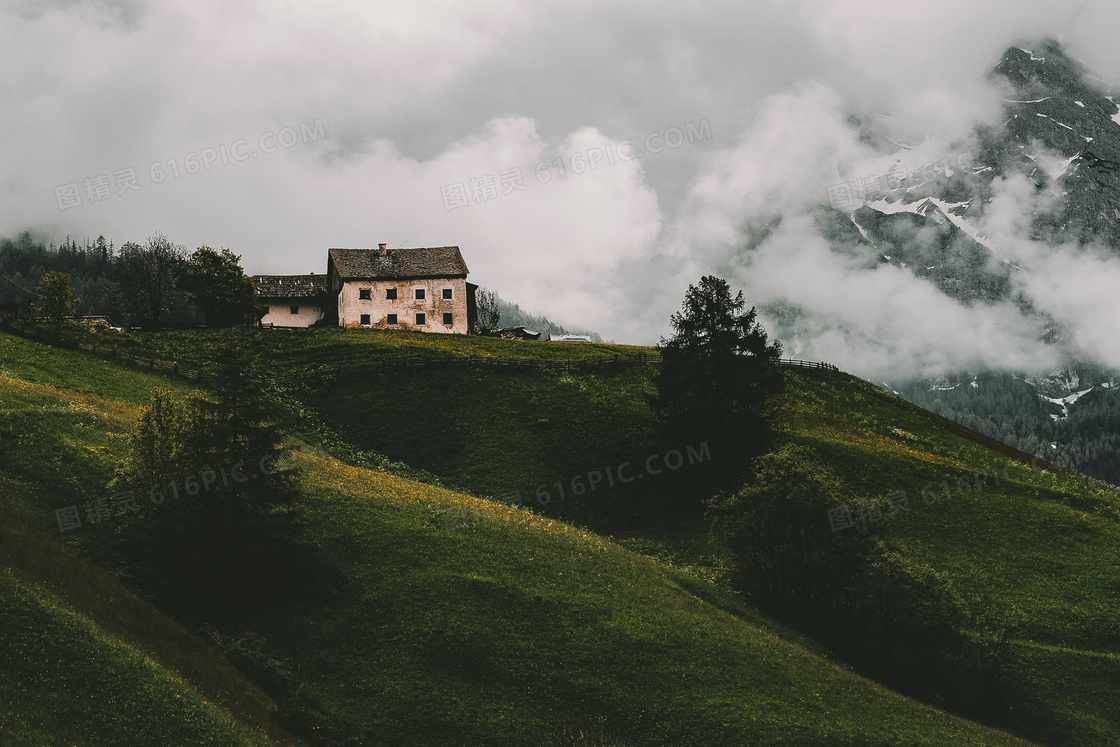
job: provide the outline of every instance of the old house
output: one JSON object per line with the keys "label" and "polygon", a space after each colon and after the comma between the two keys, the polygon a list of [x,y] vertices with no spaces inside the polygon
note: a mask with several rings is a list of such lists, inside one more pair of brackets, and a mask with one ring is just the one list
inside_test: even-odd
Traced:
{"label": "old house", "polygon": [[310,274],[306,275],[258,275],[253,277],[256,293],[256,305],[267,308],[267,312],[260,320],[261,326],[290,327],[308,327],[323,319],[326,313],[327,301],[327,276]]}
{"label": "old house", "polygon": [[328,278],[329,298],[326,311],[339,326],[421,330],[419,331],[467,334],[473,331],[475,318],[475,285],[467,282],[468,269],[458,247],[407,248],[387,249],[384,243],[376,249],[331,248],[328,252]]}

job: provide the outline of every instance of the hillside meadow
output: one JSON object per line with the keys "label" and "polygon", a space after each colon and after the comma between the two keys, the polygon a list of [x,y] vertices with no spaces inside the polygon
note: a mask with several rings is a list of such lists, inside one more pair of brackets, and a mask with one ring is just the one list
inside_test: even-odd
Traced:
{"label": "hillside meadow", "polygon": [[[0,667],[0,726],[25,742],[165,744],[172,740],[242,744],[1016,744],[1019,739],[907,698],[858,675],[819,645],[769,619],[724,583],[720,550],[708,537],[702,513],[672,500],[687,471],[622,486],[509,506],[498,501],[515,489],[529,498],[538,487],[686,446],[659,443],[646,402],[654,366],[639,366],[588,373],[455,368],[362,375],[293,384],[276,391],[293,444],[322,444],[287,460],[300,468],[309,540],[332,568],[331,583],[306,595],[299,587],[272,607],[213,619],[169,615],[129,590],[128,570],[115,565],[111,527],[91,525],[60,534],[54,511],[103,496],[139,412],[158,388],[189,392],[196,385],[0,333],[0,504],[8,516],[1,589],[4,626],[8,666]],[[910,510],[883,522],[883,531],[993,614],[1018,620],[1012,650],[1027,693],[1013,730],[1051,744],[1108,744],[1117,742],[1116,575],[1120,500],[1097,482],[1046,469],[843,373],[790,369],[788,439],[810,446],[858,498],[906,492]],[[261,335],[262,369],[281,371],[293,363],[415,354],[427,341],[362,339],[325,330],[300,354],[296,345],[270,359],[270,338]],[[449,346],[460,355],[593,355],[598,348],[456,338]],[[167,342],[167,357],[180,346],[203,351],[219,336],[201,332],[188,344]],[[107,676],[122,682],[90,706],[92,693]],[[922,489],[942,491],[932,506],[922,500]],[[158,339],[129,342],[154,354]],[[976,487],[978,471],[1001,476]]]}

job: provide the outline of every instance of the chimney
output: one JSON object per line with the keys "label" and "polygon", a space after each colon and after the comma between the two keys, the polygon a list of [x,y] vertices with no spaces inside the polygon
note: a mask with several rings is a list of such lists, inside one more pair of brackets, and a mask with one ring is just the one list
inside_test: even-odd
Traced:
{"label": "chimney", "polygon": [[387,245],[384,243],[378,243],[378,255],[382,257],[387,256]]}

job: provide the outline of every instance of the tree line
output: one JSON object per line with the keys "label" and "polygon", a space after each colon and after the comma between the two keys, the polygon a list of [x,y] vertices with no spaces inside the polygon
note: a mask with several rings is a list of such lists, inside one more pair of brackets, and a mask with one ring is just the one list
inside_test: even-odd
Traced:
{"label": "tree line", "polygon": [[150,325],[157,328],[161,322],[205,323],[209,326],[231,326],[253,310],[254,292],[252,279],[244,273],[239,256],[225,248],[218,251],[204,245],[191,252],[159,231],[141,243],[127,242],[117,248],[103,237],[80,244],[69,237],[59,244],[37,239],[26,230],[14,238],[0,239],[0,303],[19,303],[21,313],[44,318],[55,327],[62,317],[72,314],[106,316],[116,325]]}
{"label": "tree line", "polygon": [[[1120,485],[1120,390],[1099,386],[1067,407],[1068,415],[1058,406],[1043,399],[1034,385],[1020,377],[1007,373],[989,373],[976,376],[974,387],[969,374],[937,382],[915,380],[900,387],[900,394],[913,403],[1020,450],[1038,456],[1073,471],[1116,485]],[[1081,367],[1083,380],[1098,381],[1109,377],[1087,367]]]}

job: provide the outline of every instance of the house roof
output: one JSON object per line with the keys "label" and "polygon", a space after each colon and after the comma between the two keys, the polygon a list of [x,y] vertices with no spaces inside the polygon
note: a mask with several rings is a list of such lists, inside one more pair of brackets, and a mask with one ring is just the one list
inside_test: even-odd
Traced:
{"label": "house roof", "polygon": [[327,277],[323,275],[315,275],[289,275],[281,276],[259,275],[253,276],[257,298],[306,298],[326,295],[327,289]]}
{"label": "house roof", "polygon": [[469,271],[457,246],[442,247],[381,249],[359,249],[329,248],[329,256],[341,279],[410,279],[456,277],[465,277]]}

